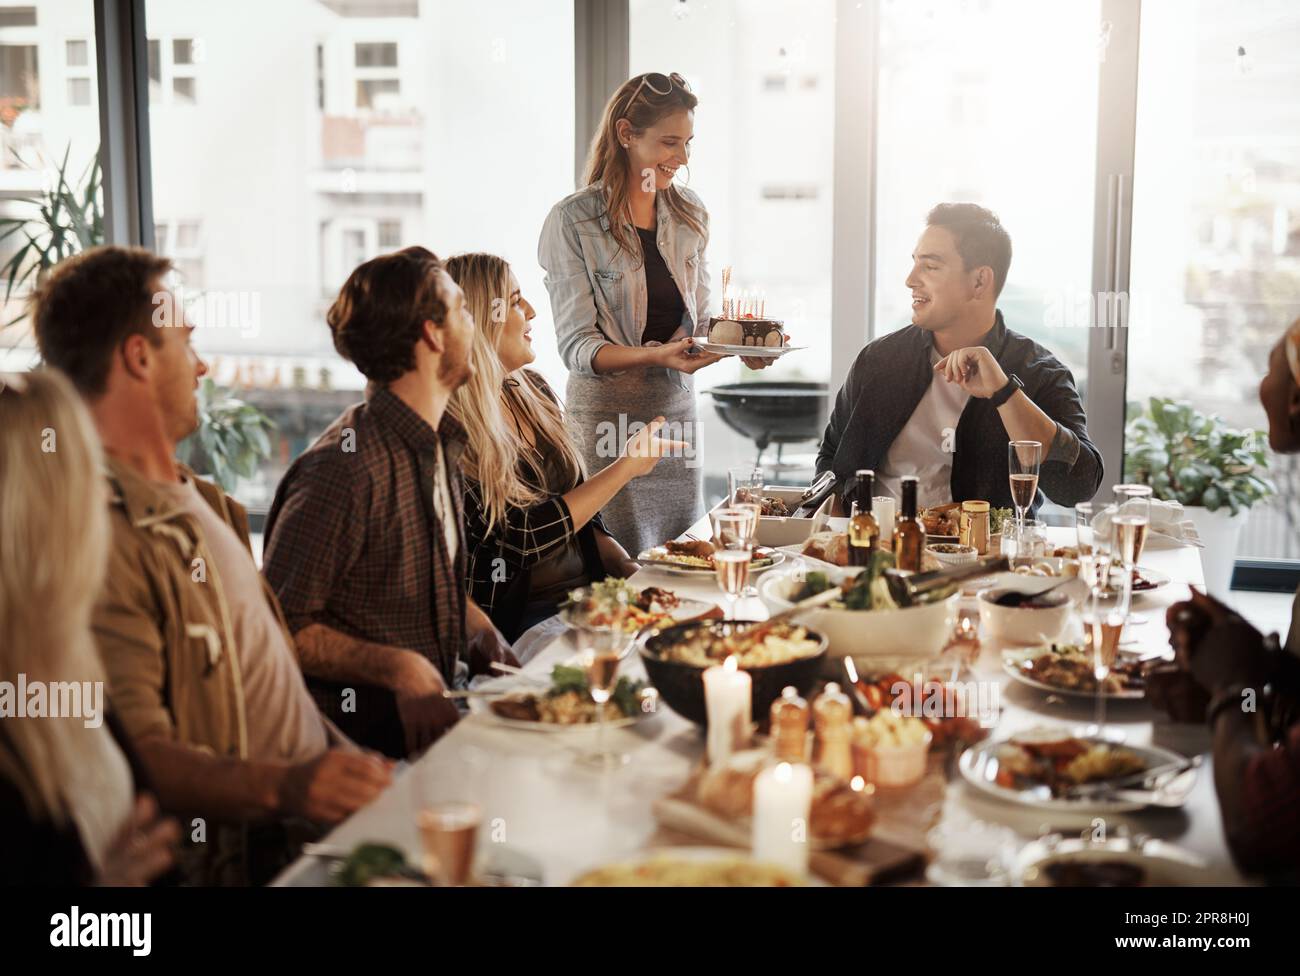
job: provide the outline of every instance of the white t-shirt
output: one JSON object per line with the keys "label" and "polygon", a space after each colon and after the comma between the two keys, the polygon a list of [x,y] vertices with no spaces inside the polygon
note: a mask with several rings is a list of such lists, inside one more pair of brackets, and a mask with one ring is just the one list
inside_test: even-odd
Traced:
{"label": "white t-shirt", "polygon": [[454,562],[458,549],[458,531],[454,516],[455,510],[451,501],[450,484],[446,468],[444,453],[440,442],[435,449],[435,475],[433,489],[433,507],[441,527],[448,553],[448,559]]}
{"label": "white t-shirt", "polygon": [[[950,482],[953,452],[955,448],[955,430],[970,395],[957,384],[935,375],[914,411],[888,450],[885,458],[876,473],[878,493],[891,495],[901,504],[901,476],[914,474],[918,479],[918,507],[923,508],[952,501]],[[931,366],[937,364],[941,357],[931,348]]]}

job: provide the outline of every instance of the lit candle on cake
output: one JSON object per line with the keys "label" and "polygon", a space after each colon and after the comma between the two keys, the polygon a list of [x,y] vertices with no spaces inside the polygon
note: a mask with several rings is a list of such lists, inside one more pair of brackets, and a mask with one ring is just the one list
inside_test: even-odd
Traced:
{"label": "lit candle on cake", "polygon": [[710,667],[703,672],[703,679],[708,723],[707,738],[707,753],[709,764],[715,765],[725,761],[732,752],[745,748],[749,742],[751,723],[752,693],[752,680],[749,674],[738,669],[735,657],[731,656],[720,666]]}
{"label": "lit candle on cake", "polygon": [[807,837],[814,779],[812,769],[806,764],[780,763],[760,772],[754,781],[752,832],[752,854],[756,861],[775,865],[801,875],[807,874],[808,854]]}

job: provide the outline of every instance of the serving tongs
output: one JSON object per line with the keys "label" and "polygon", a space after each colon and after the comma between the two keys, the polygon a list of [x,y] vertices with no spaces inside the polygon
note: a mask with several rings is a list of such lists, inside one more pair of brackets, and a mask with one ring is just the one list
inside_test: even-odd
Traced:
{"label": "serving tongs", "polygon": [[1010,571],[1010,560],[1004,556],[989,556],[971,563],[922,573],[911,573],[896,569],[886,569],[883,574],[891,597],[900,608],[917,606],[931,601],[937,593],[965,580],[1001,571]]}

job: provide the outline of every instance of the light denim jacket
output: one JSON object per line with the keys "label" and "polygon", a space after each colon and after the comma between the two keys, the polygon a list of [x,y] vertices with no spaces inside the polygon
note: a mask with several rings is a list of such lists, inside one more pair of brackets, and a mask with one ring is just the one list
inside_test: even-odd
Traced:
{"label": "light denim jacket", "polygon": [[[574,375],[596,377],[592,359],[601,346],[609,342],[639,347],[646,323],[648,301],[644,267],[639,255],[631,255],[619,247],[610,230],[603,185],[599,181],[556,203],[547,217],[539,239],[538,258],[546,273],[544,280],[550,296],[559,352],[567,368]],[[709,303],[709,276],[705,260],[707,217],[704,237],[674,217],[661,196],[656,201],[658,249],[682,294],[685,310],[674,339],[694,334],[698,325],[707,320]],[[678,187],[683,197],[704,212],[703,204],[694,192]],[[682,389],[691,389],[688,375],[676,370],[664,370],[673,374]],[[629,221],[629,234],[636,235]]]}

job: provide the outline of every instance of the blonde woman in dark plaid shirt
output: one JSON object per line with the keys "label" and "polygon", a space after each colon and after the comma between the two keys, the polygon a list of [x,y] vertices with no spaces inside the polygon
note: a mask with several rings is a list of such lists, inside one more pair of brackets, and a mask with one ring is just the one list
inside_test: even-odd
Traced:
{"label": "blonde woman in dark plaid shirt", "polygon": [[606,530],[598,512],[634,478],[652,471],[663,452],[684,446],[655,436],[663,417],[630,438],[622,455],[587,480],[580,454],[566,430],[559,401],[541,376],[525,367],[535,359],[530,336],[535,310],[524,298],[509,265],[500,257],[479,253],[452,257],[445,266],[460,287],[480,329],[476,330],[470,357],[474,375],[454,393],[447,411],[466,430],[468,443],[461,460],[465,482],[465,517],[470,593],[511,641],[533,624],[554,614],[569,590],[609,575],[627,576],[638,566]]}
{"label": "blonde woman in dark plaid shirt", "polygon": [[471,672],[485,672],[494,658],[514,661],[498,633],[465,595],[466,551],[461,520],[459,460],[466,439],[460,425],[443,412],[454,391],[474,375],[469,358],[476,326],[459,288],[430,251],[413,247],[366,262],[352,273],[327,316],[336,348],[370,380],[366,401],[348,409],[292,466],[280,484],[266,523],[264,569],[282,604],[313,691],[323,710],[357,741],[396,757],[419,750],[457,720],[458,711],[445,694],[463,661]]}

